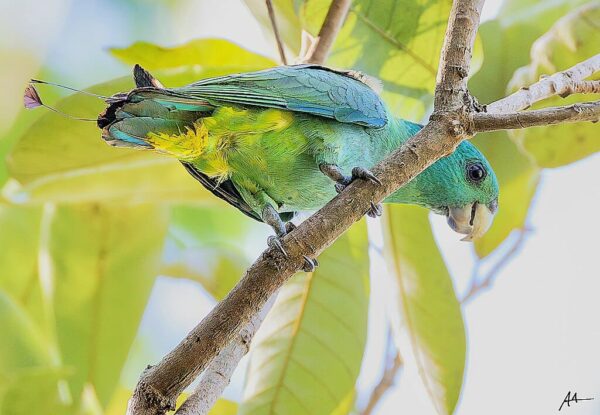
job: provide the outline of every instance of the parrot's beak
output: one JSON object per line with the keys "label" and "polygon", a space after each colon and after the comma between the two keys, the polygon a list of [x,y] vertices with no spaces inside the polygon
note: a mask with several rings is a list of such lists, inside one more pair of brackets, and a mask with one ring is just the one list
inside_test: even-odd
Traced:
{"label": "parrot's beak", "polygon": [[461,241],[471,241],[479,238],[484,235],[491,225],[498,206],[497,199],[487,205],[476,202],[467,205],[463,207],[452,207],[448,209],[447,223],[456,232],[467,235]]}

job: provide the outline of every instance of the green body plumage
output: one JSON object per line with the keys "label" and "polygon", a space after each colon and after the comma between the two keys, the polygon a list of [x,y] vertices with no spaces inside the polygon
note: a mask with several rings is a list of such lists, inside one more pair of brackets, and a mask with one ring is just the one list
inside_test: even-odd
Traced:
{"label": "green body plumage", "polygon": [[[396,149],[420,129],[418,125],[392,116],[374,90],[359,75],[312,66],[298,66],[205,80],[182,88],[168,89],[149,87],[135,89],[128,94],[116,95],[107,110],[98,120],[105,138],[110,144],[149,148],[173,155],[210,179],[214,187],[229,183],[229,193],[237,191],[242,204],[259,218],[265,206],[270,205],[280,213],[318,209],[334,197],[336,193],[331,179],[322,173],[319,166],[323,164],[337,165],[347,176],[355,166],[370,168]],[[436,162],[413,180],[384,201],[417,204],[446,214],[449,209],[478,203],[490,206],[498,199],[498,186],[494,173],[482,154],[471,143],[463,142],[453,154]],[[469,177],[468,168],[475,163],[483,167],[487,175],[477,184]]]}

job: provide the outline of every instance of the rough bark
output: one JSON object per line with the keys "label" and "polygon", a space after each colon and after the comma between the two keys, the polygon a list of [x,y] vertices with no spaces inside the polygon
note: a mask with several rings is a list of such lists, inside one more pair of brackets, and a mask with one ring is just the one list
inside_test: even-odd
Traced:
{"label": "rough bark", "polygon": [[501,114],[477,113],[473,115],[473,131],[478,132],[513,129],[518,129],[563,123],[581,122],[585,121],[598,122],[600,119],[600,101],[585,103],[579,103],[562,107],[551,107],[538,110]]}

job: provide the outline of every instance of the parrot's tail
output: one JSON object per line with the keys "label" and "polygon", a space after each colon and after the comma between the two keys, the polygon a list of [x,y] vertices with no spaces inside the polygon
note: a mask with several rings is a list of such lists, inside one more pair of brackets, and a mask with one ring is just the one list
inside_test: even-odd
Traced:
{"label": "parrot's tail", "polygon": [[202,123],[202,118],[210,115],[214,109],[209,103],[181,96],[165,88],[145,70],[136,65],[134,75],[137,87],[128,93],[119,93],[107,99],[108,106],[98,117],[97,124],[102,130],[102,137],[109,145],[125,147],[152,149],[175,156],[182,161],[197,158],[206,142],[207,132]]}

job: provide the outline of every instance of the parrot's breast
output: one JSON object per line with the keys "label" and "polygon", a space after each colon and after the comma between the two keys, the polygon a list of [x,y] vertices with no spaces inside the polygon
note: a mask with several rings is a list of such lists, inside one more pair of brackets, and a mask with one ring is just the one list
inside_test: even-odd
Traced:
{"label": "parrot's breast", "polygon": [[220,107],[209,117],[201,119],[194,125],[197,131],[204,131],[195,139],[201,142],[200,156],[193,160],[193,165],[204,173],[219,180],[231,179],[242,195],[256,195],[263,192],[276,203],[280,212],[319,209],[336,195],[333,182],[319,170],[319,163],[337,164],[350,175],[351,168],[358,165],[373,164],[369,143],[370,138],[361,127],[277,109],[245,109],[229,107]]}

